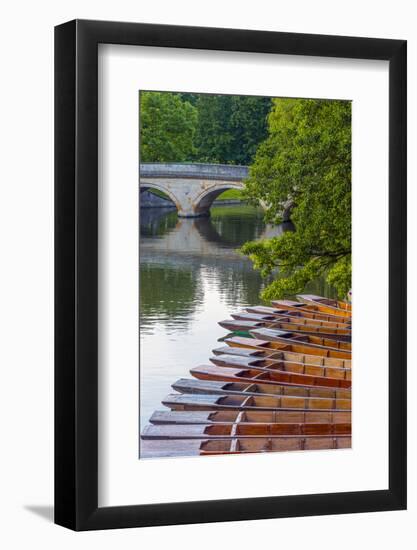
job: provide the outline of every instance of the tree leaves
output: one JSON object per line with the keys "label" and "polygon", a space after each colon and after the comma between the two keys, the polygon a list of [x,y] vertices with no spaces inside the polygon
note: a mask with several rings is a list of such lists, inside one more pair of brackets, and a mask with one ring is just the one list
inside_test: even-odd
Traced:
{"label": "tree leaves", "polygon": [[252,161],[258,146],[267,136],[267,117],[272,105],[271,99],[262,97],[162,92],[141,92],[141,162],[200,162],[248,165]]}
{"label": "tree leaves", "polygon": [[265,275],[278,268],[281,276],[265,289],[262,298],[269,299],[302,292],[309,281],[325,273],[328,282],[334,286],[341,297],[346,295],[351,285],[351,102],[345,101],[287,99],[273,99],[273,108],[268,118],[269,136],[259,147],[246,184],[245,195],[253,204],[261,201],[268,206],[266,220],[279,223],[285,201],[292,197],[295,204],[291,218],[297,230],[293,233],[285,233],[281,236],[261,243],[247,243],[241,250],[253,260],[255,267]]}
{"label": "tree leaves", "polygon": [[182,100],[178,94],[163,92],[149,92],[145,91],[140,94],[141,124],[140,138],[141,144],[141,162],[182,162],[191,160],[195,151],[193,144],[197,119],[197,110],[190,102]]}

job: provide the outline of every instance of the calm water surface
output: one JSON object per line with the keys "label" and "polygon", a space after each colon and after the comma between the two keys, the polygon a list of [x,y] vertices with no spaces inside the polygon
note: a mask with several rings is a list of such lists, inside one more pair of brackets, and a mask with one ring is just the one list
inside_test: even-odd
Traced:
{"label": "calm water surface", "polygon": [[[172,391],[171,384],[182,377],[189,377],[190,368],[209,362],[212,349],[223,345],[217,341],[227,334],[217,323],[242,308],[260,303],[259,294],[266,283],[252,267],[252,263],[238,252],[239,247],[246,241],[278,234],[289,227],[272,227],[264,225],[262,211],[246,205],[212,207],[211,218],[179,219],[175,210],[155,209],[141,209],[140,246],[140,417],[141,429],[147,424],[152,413],[163,408],[160,401]],[[322,280],[313,287],[316,293],[328,296],[329,290]]]}

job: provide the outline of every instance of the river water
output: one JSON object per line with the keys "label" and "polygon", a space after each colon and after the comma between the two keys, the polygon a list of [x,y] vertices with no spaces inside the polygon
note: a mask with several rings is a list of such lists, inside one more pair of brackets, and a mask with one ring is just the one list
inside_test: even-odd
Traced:
{"label": "river water", "polygon": [[[289,226],[272,227],[264,225],[262,211],[245,205],[212,207],[211,218],[179,219],[175,210],[157,209],[141,209],[140,246],[140,418],[141,429],[147,424],[151,415],[155,410],[164,408],[160,401],[172,391],[171,384],[180,378],[190,376],[189,372],[192,367],[209,362],[212,349],[223,345],[217,341],[227,334],[218,324],[219,320],[230,318],[230,314],[247,306],[261,303],[258,295],[266,283],[252,267],[252,262],[238,252],[239,247],[246,241],[279,234]],[[318,281],[310,291],[328,296],[330,292],[324,281]]]}

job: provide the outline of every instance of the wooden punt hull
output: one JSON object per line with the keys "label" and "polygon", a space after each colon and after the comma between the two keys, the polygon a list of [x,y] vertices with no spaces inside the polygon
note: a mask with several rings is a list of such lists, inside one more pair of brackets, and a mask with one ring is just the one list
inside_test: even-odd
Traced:
{"label": "wooden punt hull", "polygon": [[285,308],[289,311],[298,313],[301,315],[305,316],[309,314],[314,314],[317,319],[321,318],[325,320],[342,322],[347,324],[351,324],[352,320],[351,316],[346,313],[344,316],[322,311],[316,305],[286,300],[273,300],[272,305],[279,311]]}
{"label": "wooden punt hull", "polygon": [[284,437],[268,438],[246,439],[242,438],[227,440],[221,440],[205,441],[200,444],[200,454],[210,454],[214,455],[223,454],[231,454],[288,451],[342,449],[351,448],[351,436],[325,437]]}
{"label": "wooden punt hull", "polygon": [[[225,346],[211,350],[214,355],[233,355],[237,357],[259,359],[279,360],[296,362],[313,366],[332,367],[343,369],[351,369],[351,361],[346,359],[330,358],[324,357],[317,355],[310,355],[306,354],[279,350],[271,351],[247,347],[238,347]],[[248,340],[249,344],[255,340],[251,338],[246,339],[241,337],[235,337],[241,340]]]}
{"label": "wooden punt hull", "polygon": [[223,320],[218,322],[219,325],[230,332],[240,331],[243,332],[247,332],[253,328],[257,328],[257,327],[261,328],[266,326],[266,323],[261,321],[252,321],[232,320],[226,319],[228,320]]}
{"label": "wooden punt hull", "polygon": [[307,423],[303,424],[295,423],[262,423],[252,424],[240,423],[222,423],[205,425],[201,424],[175,425],[149,425],[144,428],[141,435],[141,439],[161,439],[165,440],[176,439],[230,439],[234,437],[245,438],[296,436],[305,436],[309,437],[313,436],[332,437],[339,435],[351,435],[351,423],[330,424],[322,423]]}
{"label": "wooden punt hull", "polygon": [[347,411],[343,412],[329,412],[277,411],[240,411],[236,410],[204,411],[179,411],[157,410],[152,415],[150,419],[150,424],[168,424],[172,425],[193,424],[227,424],[239,422],[239,424],[314,424],[351,424],[351,412]]}
{"label": "wooden punt hull", "polygon": [[[289,315],[309,319],[340,323],[341,323],[351,327],[352,321],[351,317],[342,317],[314,311],[314,309],[307,309],[301,306],[306,306],[306,304],[302,304],[298,302],[294,302],[295,305],[284,308],[265,306],[260,305],[245,308],[248,313],[258,315],[266,315],[276,317],[283,315]],[[276,301],[272,303],[280,303]]]}
{"label": "wooden punt hull", "polygon": [[200,394],[222,394],[230,395],[277,396],[281,395],[308,398],[339,399],[344,399],[351,400],[351,390],[348,388],[338,388],[315,386],[302,386],[274,383],[276,384],[266,384],[262,382],[253,382],[243,381],[239,378],[235,379],[228,378],[227,372],[224,380],[207,378],[199,378],[193,379],[183,378],[179,379],[170,386],[179,393]]}
{"label": "wooden punt hull", "polygon": [[226,344],[232,347],[245,348],[250,348],[269,352],[273,353],[279,351],[288,351],[292,352],[312,355],[316,355],[320,357],[335,359],[342,359],[351,360],[351,354],[350,350],[340,350],[323,346],[314,345],[298,340],[289,340],[284,338],[280,341],[271,341],[259,338],[250,338],[234,336],[224,340]]}
{"label": "wooden punt hull", "polygon": [[324,299],[324,298],[312,295],[296,295],[303,303],[316,307],[318,311],[326,313],[343,317],[351,316],[351,310],[344,307],[340,309],[339,305],[343,302],[337,302],[339,306],[330,305],[329,302],[331,303],[332,301]]}
{"label": "wooden punt hull", "polygon": [[327,298],[322,296],[307,294],[309,295],[301,295],[301,294],[296,297],[302,301],[306,299],[312,301],[321,305],[325,305],[346,311],[350,314],[352,311],[352,307],[351,303],[344,301],[333,299]]}
{"label": "wooden punt hull", "polygon": [[[278,315],[263,314],[258,313],[242,312],[238,312],[230,315],[235,320],[241,321],[242,320],[246,321],[265,322],[272,322],[277,320]],[[280,317],[283,314],[279,314]]]}
{"label": "wooden punt hull", "polygon": [[351,369],[335,367],[327,367],[315,365],[311,365],[307,363],[284,360],[274,360],[261,358],[241,357],[231,354],[225,354],[211,357],[210,361],[216,365],[221,367],[248,368],[263,372],[286,371],[299,374],[315,376],[327,378],[343,379],[347,381],[351,381]]}
{"label": "wooden punt hull", "polygon": [[268,326],[273,326],[276,322],[292,323],[298,325],[308,325],[314,327],[328,328],[328,332],[334,332],[334,329],[340,329],[344,331],[339,333],[347,334],[351,334],[351,324],[344,323],[333,321],[326,321],[319,319],[307,318],[300,315],[296,311],[292,316],[291,312],[278,314],[274,316],[243,312],[238,312],[231,315],[233,319],[238,320],[259,322],[263,322]]}
{"label": "wooden punt hull", "polygon": [[292,410],[336,412],[351,411],[351,401],[347,399],[310,398],[290,396],[241,395],[195,394],[187,394],[170,394],[163,399],[162,404],[172,410],[187,411],[211,411],[236,409],[246,411],[279,411],[283,410],[288,411]]}
{"label": "wooden punt hull", "polygon": [[351,447],[351,436],[325,437],[285,437],[279,438],[243,438],[239,439],[235,438],[227,440],[222,439],[206,440],[189,439],[157,440],[142,440],[140,455],[141,459],[152,458],[166,458],[174,456],[221,455],[260,452],[281,452],[313,450],[346,449]]}
{"label": "wooden punt hull", "polygon": [[255,383],[268,386],[273,385],[284,386],[332,388],[341,388],[350,390],[351,386],[351,380],[300,374],[286,371],[276,370],[271,370],[265,371],[254,368],[237,368],[230,366],[202,365],[189,370],[193,376],[201,380],[224,381]]}
{"label": "wooden punt hull", "polygon": [[267,328],[273,330],[280,330],[286,332],[290,332],[296,335],[319,336],[326,339],[344,342],[351,342],[351,331],[344,329],[329,329],[325,327],[307,325],[283,322],[278,321],[273,323],[256,321],[232,320],[224,320],[219,322],[219,325],[230,332],[249,332],[254,329]]}
{"label": "wooden punt hull", "polygon": [[258,328],[249,330],[249,334],[253,337],[269,341],[274,341],[283,343],[287,342],[294,343],[302,343],[321,348],[327,349],[349,351],[351,354],[351,343],[332,339],[322,336],[315,336],[311,335],[273,329],[265,328]]}

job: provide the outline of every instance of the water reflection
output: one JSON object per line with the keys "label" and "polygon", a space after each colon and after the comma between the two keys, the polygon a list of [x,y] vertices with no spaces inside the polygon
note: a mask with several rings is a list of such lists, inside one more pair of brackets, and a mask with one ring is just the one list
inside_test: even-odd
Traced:
{"label": "water reflection", "polygon": [[[239,253],[237,249],[246,241],[280,234],[284,231],[294,229],[289,223],[274,227],[265,225],[262,210],[241,205],[211,208],[211,218],[179,219],[175,209],[142,209],[140,215],[140,364],[141,390],[141,426],[145,424],[154,410],[163,408],[160,401],[171,391],[171,384],[181,377],[187,377],[191,368],[202,363],[207,363],[213,348],[218,346],[217,340],[226,334],[217,321],[230,317],[232,312],[260,302],[259,295],[266,283],[253,268],[251,261]],[[328,294],[322,281],[308,290],[324,295]]]}

